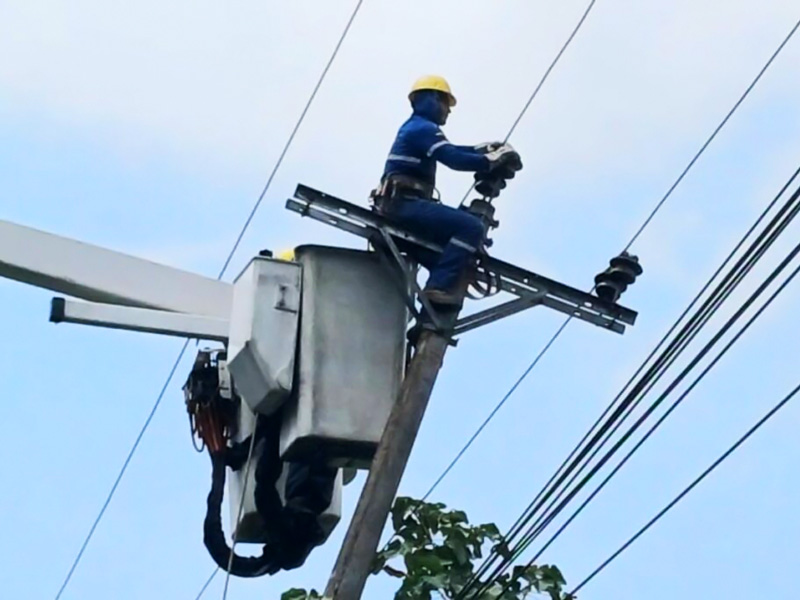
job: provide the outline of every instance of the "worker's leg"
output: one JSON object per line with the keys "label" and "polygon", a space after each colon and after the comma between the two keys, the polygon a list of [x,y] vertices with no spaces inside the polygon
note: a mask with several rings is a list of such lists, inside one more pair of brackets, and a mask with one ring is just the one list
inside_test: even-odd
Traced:
{"label": "worker's leg", "polygon": [[465,211],[425,200],[406,199],[394,201],[390,217],[398,224],[444,247],[443,253],[434,264],[426,264],[420,259],[431,272],[426,288],[453,292],[478,246],[484,238],[485,232],[482,222],[475,216]]}

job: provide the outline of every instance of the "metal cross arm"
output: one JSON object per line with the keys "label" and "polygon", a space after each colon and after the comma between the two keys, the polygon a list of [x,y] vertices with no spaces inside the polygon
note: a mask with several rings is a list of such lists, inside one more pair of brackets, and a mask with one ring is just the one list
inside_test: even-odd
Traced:
{"label": "metal cross arm", "polygon": [[[480,255],[477,275],[483,280],[494,282],[499,290],[511,294],[517,298],[488,309],[461,318],[455,323],[454,334],[462,333],[536,305],[543,305],[573,317],[619,333],[623,333],[626,325],[633,325],[637,315],[635,311],[601,299],[593,295],[487,255]],[[298,185],[293,198],[287,201],[286,209],[372,241],[380,240],[387,234],[403,249],[415,246],[436,252],[443,251],[440,246],[396,224],[377,213],[304,185]]]}

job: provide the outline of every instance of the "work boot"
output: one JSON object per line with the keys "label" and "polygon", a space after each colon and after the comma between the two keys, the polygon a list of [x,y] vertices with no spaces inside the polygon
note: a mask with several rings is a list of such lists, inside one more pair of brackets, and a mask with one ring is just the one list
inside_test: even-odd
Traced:
{"label": "work boot", "polygon": [[463,303],[461,296],[454,293],[436,289],[427,289],[427,288],[421,291],[431,304],[454,306],[459,306]]}

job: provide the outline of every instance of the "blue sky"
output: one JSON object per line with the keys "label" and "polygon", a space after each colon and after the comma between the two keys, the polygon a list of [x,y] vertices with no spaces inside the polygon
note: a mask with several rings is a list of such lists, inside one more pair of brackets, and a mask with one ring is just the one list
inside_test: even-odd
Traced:
{"label": "blue sky", "polygon": [[[0,6],[0,217],[215,276],[353,7],[351,2],[240,3],[231,7],[210,2],[140,3],[122,8],[87,0],[69,5],[41,0]],[[621,248],[800,15],[791,1],[640,2],[621,0],[599,4],[512,139],[527,166],[501,199],[494,254],[579,287],[589,287],[592,277]],[[797,70],[800,40],[793,41],[635,246],[646,272],[623,300],[641,313],[637,325],[621,337],[574,322],[433,496],[468,512],[474,521],[512,522],[800,161]],[[340,55],[231,267],[233,275],[257,249],[309,242],[353,245],[354,240],[283,210],[283,202],[299,181],[359,202],[376,181],[393,133],[406,114],[405,89],[417,74],[432,71],[449,75],[460,102],[446,131],[455,142],[469,143],[502,137],[546,66],[586,5],[574,0],[558,3],[452,1],[392,3],[367,0]],[[0,468],[0,513],[7,517],[0,572],[4,597],[53,598],[182,345],[180,340],[47,323],[51,293],[4,280],[0,282],[0,380],[4,381],[5,457]],[[792,405],[582,593],[582,598],[672,598],[680,595],[791,598],[800,526],[794,518],[800,487],[791,476],[800,457],[796,436],[800,408]],[[577,583],[796,384],[797,292],[792,286],[544,557]],[[213,568],[200,539],[210,464],[192,450],[180,387],[190,365],[186,357],[64,597],[70,599],[193,598]],[[421,496],[559,325],[561,316],[539,308],[470,334],[448,355],[400,492]],[[345,521],[302,569],[257,581],[231,581],[229,599],[273,598],[292,585],[324,587],[363,478],[345,490]],[[443,196],[457,203],[471,180],[467,175],[441,173]],[[387,598],[392,584],[377,579],[367,587],[366,599]],[[205,597],[221,597],[221,578]]]}

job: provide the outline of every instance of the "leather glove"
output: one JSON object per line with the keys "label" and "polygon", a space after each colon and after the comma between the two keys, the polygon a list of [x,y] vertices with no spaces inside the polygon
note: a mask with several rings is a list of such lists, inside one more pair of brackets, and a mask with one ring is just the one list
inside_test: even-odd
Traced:
{"label": "leather glove", "polygon": [[506,143],[495,149],[490,151],[485,154],[486,158],[490,161],[490,169],[493,169],[501,165],[519,163],[521,169],[521,160],[518,154],[510,144]]}
{"label": "leather glove", "polygon": [[482,154],[486,154],[490,152],[494,151],[503,146],[503,142],[486,142],[481,144],[474,146],[474,149]]}

